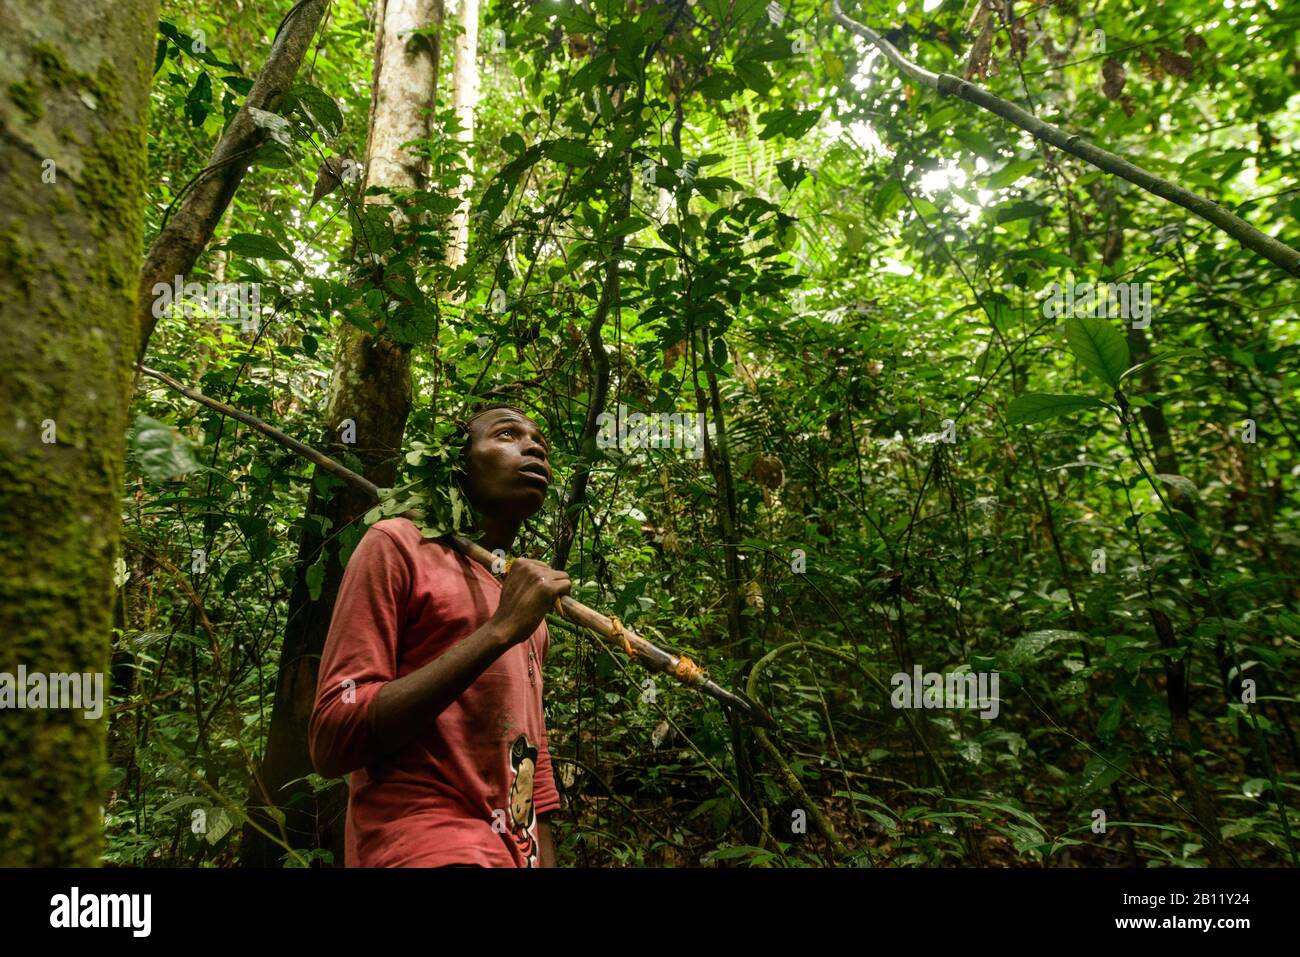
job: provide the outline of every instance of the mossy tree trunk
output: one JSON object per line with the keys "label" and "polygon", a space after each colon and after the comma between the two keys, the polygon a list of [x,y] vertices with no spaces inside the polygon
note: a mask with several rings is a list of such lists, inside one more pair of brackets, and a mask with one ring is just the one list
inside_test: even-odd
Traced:
{"label": "mossy tree trunk", "polygon": [[[0,355],[5,369],[0,386],[0,672],[99,674],[106,695],[129,395],[137,337],[134,309],[141,258],[148,99],[157,20],[157,0],[84,0],[76,5],[0,4],[0,302]],[[85,708],[0,710],[0,866],[90,866],[102,853],[102,792],[106,768],[106,713],[88,719]]]}

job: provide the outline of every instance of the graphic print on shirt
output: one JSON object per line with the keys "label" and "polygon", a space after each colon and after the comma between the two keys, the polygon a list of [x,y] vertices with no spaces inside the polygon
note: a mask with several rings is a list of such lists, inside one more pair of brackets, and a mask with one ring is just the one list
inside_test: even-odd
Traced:
{"label": "graphic print on shirt", "polygon": [[536,867],[538,848],[535,832],[535,821],[533,795],[538,753],[538,748],[529,743],[525,735],[521,734],[513,742],[510,753],[510,762],[513,773],[509,794],[509,807],[511,834],[528,867]]}

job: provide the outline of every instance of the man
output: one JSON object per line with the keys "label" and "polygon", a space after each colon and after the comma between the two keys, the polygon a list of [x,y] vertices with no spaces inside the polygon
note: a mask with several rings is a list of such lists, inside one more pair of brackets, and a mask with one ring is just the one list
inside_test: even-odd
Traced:
{"label": "man", "polygon": [[[308,733],[312,761],[323,777],[351,774],[344,857],[347,866],[555,866],[549,825],[542,816],[558,808],[542,706],[542,665],[549,645],[544,616],[570,588],[569,576],[538,561],[515,560],[503,582],[440,542],[425,540],[413,522],[400,518],[375,523],[357,546],[345,570],[321,662],[317,695]],[[467,427],[464,491],[477,514],[484,548],[509,553],[522,522],[541,508],[551,479],[548,447],[537,425],[517,408],[494,406],[474,415]]]}

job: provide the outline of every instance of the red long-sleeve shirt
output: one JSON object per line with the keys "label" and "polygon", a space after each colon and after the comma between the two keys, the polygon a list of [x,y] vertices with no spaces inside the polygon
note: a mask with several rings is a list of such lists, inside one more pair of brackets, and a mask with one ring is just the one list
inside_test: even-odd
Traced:
{"label": "red long-sleeve shirt", "polygon": [[344,856],[348,866],[436,866],[458,862],[491,866],[537,866],[536,816],[560,807],[547,744],[541,668],[550,644],[544,620],[527,640],[511,647],[495,661],[412,742],[386,756],[371,731],[371,711],[376,694],[385,683],[415,671],[482,626],[496,610],[502,586],[489,572],[440,543],[424,539],[415,524],[401,518],[381,521],[370,528],[352,554],[342,580],[320,666],[317,694],[309,728],[310,753],[318,773],[330,778],[350,773]]}

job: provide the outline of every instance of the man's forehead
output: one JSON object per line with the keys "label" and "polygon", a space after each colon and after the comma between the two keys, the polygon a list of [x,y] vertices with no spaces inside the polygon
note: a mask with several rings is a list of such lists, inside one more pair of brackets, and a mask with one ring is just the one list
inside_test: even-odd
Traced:
{"label": "man's forehead", "polygon": [[479,428],[485,429],[504,421],[515,421],[533,426],[540,433],[540,428],[530,417],[515,409],[504,408],[488,410],[471,419],[470,425],[478,424]]}

